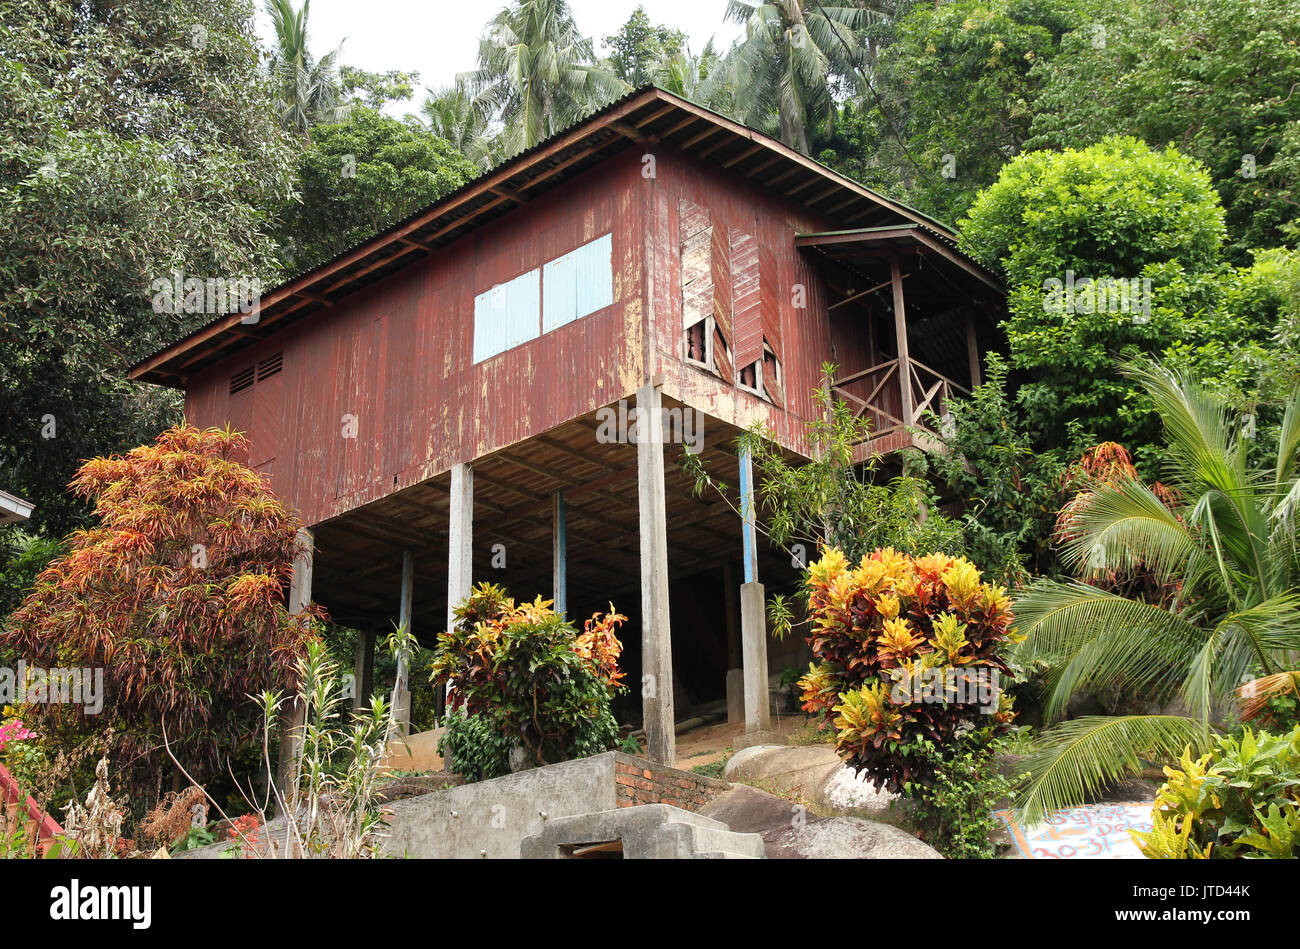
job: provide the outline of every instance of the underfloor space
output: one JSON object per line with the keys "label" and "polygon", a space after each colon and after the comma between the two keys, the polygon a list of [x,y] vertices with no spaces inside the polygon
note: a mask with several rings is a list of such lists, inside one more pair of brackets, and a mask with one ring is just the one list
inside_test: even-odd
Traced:
{"label": "underfloor space", "polygon": [[[642,577],[637,445],[604,439],[596,412],[473,461],[469,489],[457,489],[447,471],[315,526],[314,597],[338,624],[365,631],[378,644],[393,630],[404,602],[409,606],[413,636],[428,648],[447,624],[449,541],[455,497],[472,509],[472,581],[498,584],[519,601],[555,597],[557,566],[562,564],[568,617],[580,631],[591,614],[612,608],[629,618],[619,631],[627,689],[613,704],[619,722],[642,727]],[[725,496],[708,487],[697,497],[693,479],[681,468],[682,444],[664,445],[664,496],[675,719],[681,724],[710,707],[726,707],[728,671],[742,668],[740,588],[744,578],[736,428],[708,417],[700,430],[709,436],[700,445],[705,469],[727,485]],[[799,575],[788,554],[760,539],[757,543],[757,574],[768,595],[793,592]],[[769,674],[778,675],[807,660],[786,644],[769,645]],[[409,563],[409,596],[403,597],[404,567]]]}
{"label": "underfloor space", "polygon": [[[683,770],[724,762],[743,745],[746,737],[745,724],[741,722],[728,724],[724,721],[695,728],[677,735],[674,766]],[[765,739],[778,744],[807,729],[815,720],[801,712],[791,713],[778,713],[774,711],[772,716],[771,739]]]}

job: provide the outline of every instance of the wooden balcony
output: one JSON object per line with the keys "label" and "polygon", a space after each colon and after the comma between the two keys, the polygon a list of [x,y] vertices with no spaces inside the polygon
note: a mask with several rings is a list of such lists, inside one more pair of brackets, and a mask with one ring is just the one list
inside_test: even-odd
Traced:
{"label": "wooden balcony", "polygon": [[[867,369],[851,373],[832,381],[833,396],[851,407],[854,419],[867,422],[869,433],[857,443],[868,451],[887,451],[913,444],[923,447],[933,447],[933,441],[925,436],[939,436],[927,417],[931,413],[941,418],[946,415],[946,403],[954,394],[969,395],[970,391],[937,371],[913,359],[905,361],[895,358]],[[903,386],[904,375],[908,384]]]}

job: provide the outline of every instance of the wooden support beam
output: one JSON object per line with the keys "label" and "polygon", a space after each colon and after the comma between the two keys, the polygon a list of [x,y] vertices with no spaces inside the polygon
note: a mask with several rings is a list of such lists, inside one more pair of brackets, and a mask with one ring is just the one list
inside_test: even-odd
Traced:
{"label": "wooden support beam", "polygon": [[974,315],[968,312],[966,318],[966,334],[971,386],[972,391],[981,385],[981,364]]}
{"label": "wooden support beam", "polygon": [[905,425],[915,424],[913,400],[912,380],[907,333],[906,315],[902,279],[897,257],[890,259],[891,280],[893,291],[893,303],[895,331],[899,363],[899,374],[902,403],[902,417]]}
{"label": "wooden support beam", "polygon": [[370,707],[373,685],[374,651],[377,637],[375,631],[369,628],[360,628],[355,652],[352,707],[354,712],[359,713]]}
{"label": "wooden support beam", "polygon": [[[764,145],[760,143],[756,143],[734,156],[720,163],[720,167],[729,168],[742,161],[763,149]],[[759,167],[765,167],[767,163]]]}

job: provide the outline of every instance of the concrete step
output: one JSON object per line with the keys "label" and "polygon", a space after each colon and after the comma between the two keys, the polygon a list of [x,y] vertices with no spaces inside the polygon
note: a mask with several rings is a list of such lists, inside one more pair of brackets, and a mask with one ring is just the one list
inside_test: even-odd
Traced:
{"label": "concrete step", "polygon": [[696,854],[697,859],[761,859],[751,854],[722,851],[704,851]]}
{"label": "concrete step", "polygon": [[759,835],[733,832],[726,824],[695,813],[682,811],[674,815],[665,825],[665,829],[675,833],[684,841],[689,841],[690,850],[698,854],[714,852],[738,854],[754,858],[762,858],[765,854],[764,842]]}

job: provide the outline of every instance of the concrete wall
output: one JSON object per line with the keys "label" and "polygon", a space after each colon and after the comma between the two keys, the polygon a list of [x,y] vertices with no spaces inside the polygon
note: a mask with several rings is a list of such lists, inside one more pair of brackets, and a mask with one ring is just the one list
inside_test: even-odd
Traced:
{"label": "concrete wall", "polygon": [[[650,763],[643,759],[613,751],[596,756],[523,771],[507,776],[394,801],[384,848],[385,855],[397,857],[472,859],[519,857],[522,839],[541,834],[550,820],[652,803],[664,803],[696,811],[730,786],[725,782]],[[224,842],[184,854],[187,859],[217,859],[232,844]],[[283,835],[283,823],[277,819],[267,823],[269,831]]]}

